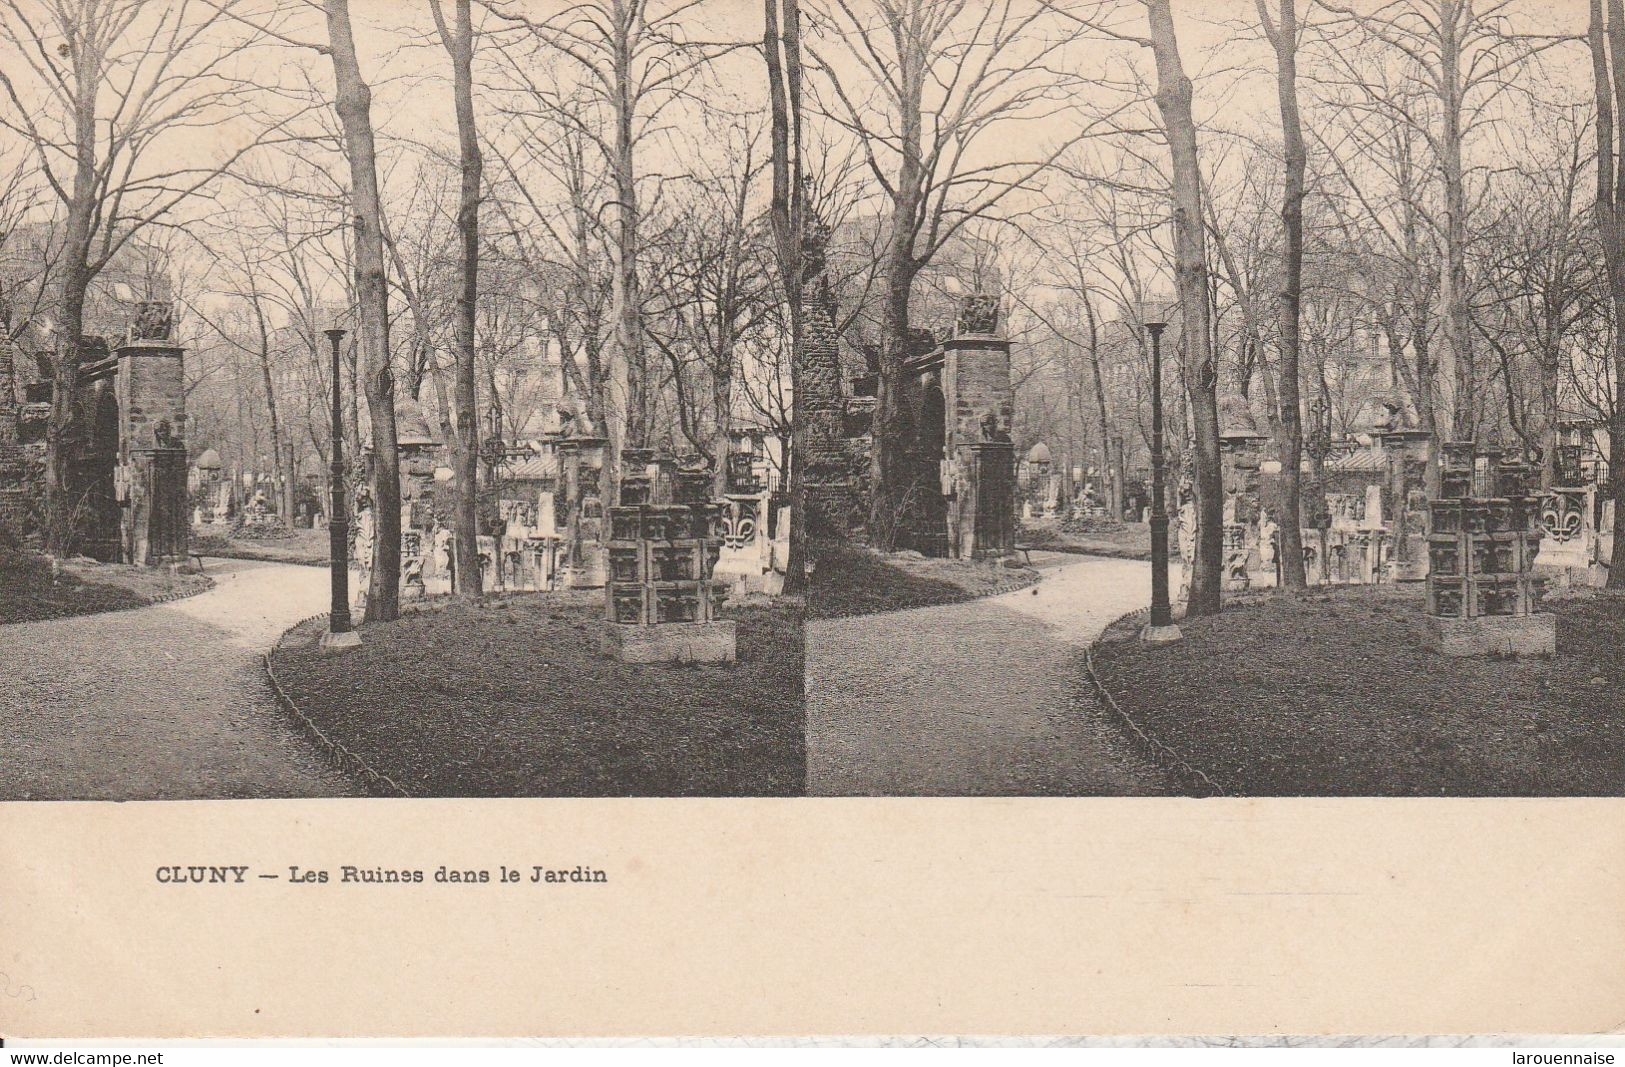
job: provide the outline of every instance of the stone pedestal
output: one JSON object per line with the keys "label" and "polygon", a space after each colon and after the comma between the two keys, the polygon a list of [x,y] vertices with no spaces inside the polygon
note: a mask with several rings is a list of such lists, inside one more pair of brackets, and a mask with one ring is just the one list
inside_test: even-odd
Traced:
{"label": "stone pedestal", "polygon": [[1597,558],[1597,528],[1594,522],[1594,489],[1588,486],[1566,487],[1553,486],[1542,499],[1539,520],[1541,537],[1534,565],[1537,574],[1555,583],[1557,588],[1565,588],[1577,582],[1583,585],[1589,583],[1590,569]]}
{"label": "stone pedestal", "polygon": [[1481,616],[1465,618],[1428,617],[1425,644],[1430,651],[1456,657],[1495,655],[1554,655],[1556,650],[1556,614],[1536,613],[1522,616]]}
{"label": "stone pedestal", "polygon": [[1156,626],[1148,624],[1141,631],[1141,640],[1143,644],[1151,646],[1159,646],[1177,643],[1183,640],[1183,633],[1176,623],[1163,626]]}
{"label": "stone pedestal", "polygon": [[606,622],[603,629],[602,648],[605,653],[628,663],[709,663],[732,662],[737,658],[736,623],[732,620],[714,620],[706,622],[671,623],[643,625]]}
{"label": "stone pedestal", "polygon": [[323,633],[319,641],[319,648],[325,654],[338,654],[359,647],[362,643],[359,633],[353,629],[347,631],[339,632],[327,631]]}
{"label": "stone pedestal", "polygon": [[185,470],[186,454],[183,448],[133,449],[128,457],[126,506],[124,510],[124,534],[125,556],[129,562],[145,566],[157,566],[185,561],[188,557],[190,524],[186,511]]}
{"label": "stone pedestal", "polygon": [[1014,449],[1009,442],[988,441],[967,445],[962,450],[962,467],[966,476],[961,484],[955,528],[950,531],[951,552],[960,558],[997,557],[1007,554],[1015,544],[1015,518]]}
{"label": "stone pedestal", "polygon": [[1223,571],[1221,587],[1224,592],[1237,592],[1249,590],[1250,586],[1248,563],[1251,547],[1248,542],[1249,529],[1246,524],[1235,522],[1225,522],[1223,529]]}
{"label": "stone pedestal", "polygon": [[772,573],[772,552],[767,528],[770,504],[769,493],[757,494],[728,494],[722,524],[722,544],[712,574],[716,581],[727,584],[736,595],[766,592],[766,576]]}

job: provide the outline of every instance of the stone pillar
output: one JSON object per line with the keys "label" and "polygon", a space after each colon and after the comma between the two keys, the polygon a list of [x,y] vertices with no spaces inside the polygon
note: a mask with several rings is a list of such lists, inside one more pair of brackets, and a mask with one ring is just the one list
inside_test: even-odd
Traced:
{"label": "stone pillar", "polygon": [[187,482],[185,390],[183,372],[183,349],[166,340],[133,340],[118,348],[117,396],[119,411],[119,462],[127,497],[123,513],[122,538],[127,561],[141,565],[152,566],[187,561],[190,525],[187,514]]}
{"label": "stone pillar", "polygon": [[565,561],[571,588],[602,588],[606,580],[604,541],[607,439],[600,437],[576,437],[561,442],[559,450],[563,498],[561,502],[566,554]]}
{"label": "stone pillar", "polygon": [[1422,429],[1403,429],[1386,432],[1381,440],[1388,459],[1389,500],[1392,512],[1389,570],[1395,581],[1421,581],[1427,576],[1429,566],[1427,541],[1428,459],[1432,435]]}
{"label": "stone pillar", "polygon": [[1014,547],[1016,520],[1016,483],[1013,444],[993,441],[966,445],[960,450],[965,457],[960,481],[957,513],[949,512],[957,527],[950,531],[950,551],[958,558],[998,556],[1009,552]]}
{"label": "stone pillar", "polygon": [[1008,434],[1013,414],[1013,389],[1010,377],[1010,343],[996,334],[961,333],[943,345],[942,387],[945,405],[945,452],[957,474],[959,500],[948,509],[948,551],[957,557],[1000,555],[1011,550],[1015,539],[1017,493],[1014,450]]}

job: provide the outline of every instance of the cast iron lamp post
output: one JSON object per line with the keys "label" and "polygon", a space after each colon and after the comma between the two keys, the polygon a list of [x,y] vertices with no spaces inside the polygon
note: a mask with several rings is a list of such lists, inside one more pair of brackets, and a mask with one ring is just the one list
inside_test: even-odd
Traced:
{"label": "cast iron lamp post", "polygon": [[1172,620],[1169,596],[1169,574],[1168,519],[1165,500],[1163,423],[1161,377],[1160,336],[1168,324],[1164,321],[1147,321],[1142,324],[1152,340],[1151,393],[1152,417],[1152,493],[1150,520],[1152,563],[1152,595],[1149,624],[1141,632],[1142,642],[1152,645],[1170,644],[1182,640],[1182,633]]}
{"label": "cast iron lamp post", "polygon": [[340,327],[324,331],[331,342],[332,375],[330,496],[329,515],[331,594],[329,627],[319,642],[324,652],[339,652],[361,645],[360,635],[354,630],[350,614],[348,586],[348,524],[345,500],[340,370],[340,342],[347,332]]}

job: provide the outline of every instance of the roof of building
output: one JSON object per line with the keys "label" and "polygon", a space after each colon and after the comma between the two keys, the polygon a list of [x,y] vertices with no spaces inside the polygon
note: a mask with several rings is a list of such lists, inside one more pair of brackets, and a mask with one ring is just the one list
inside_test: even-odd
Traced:
{"label": "roof of building", "polygon": [[559,469],[557,457],[552,454],[542,454],[528,457],[504,468],[504,473],[507,478],[518,480],[540,480],[557,477]]}
{"label": "roof of building", "polygon": [[1327,471],[1358,473],[1368,473],[1385,471],[1387,467],[1387,457],[1381,452],[1374,449],[1358,449],[1347,454],[1327,461],[1324,466]]}
{"label": "roof of building", "polygon": [[220,455],[215,449],[209,448],[203,452],[196,462],[196,467],[200,470],[222,470],[223,464]]}
{"label": "roof of building", "polygon": [[1050,463],[1053,459],[1051,451],[1045,443],[1041,441],[1033,445],[1028,452],[1026,458],[1029,463]]}

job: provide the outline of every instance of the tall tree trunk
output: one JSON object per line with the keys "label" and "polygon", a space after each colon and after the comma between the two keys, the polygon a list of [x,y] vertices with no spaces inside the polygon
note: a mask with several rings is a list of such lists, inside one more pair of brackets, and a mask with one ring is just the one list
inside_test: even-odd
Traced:
{"label": "tall tree trunk", "polygon": [[[772,194],[771,214],[790,321],[792,410],[787,475],[791,504],[791,525],[785,583],[786,593],[799,594],[805,591],[806,514],[804,476],[805,434],[801,380],[804,338],[802,308],[805,281],[802,242],[805,212],[801,151],[801,57],[799,0],[765,0],[764,54],[768,70],[771,114]],[[719,464],[725,463],[727,453],[719,451]]]}
{"label": "tall tree trunk", "polygon": [[1113,434],[1105,389],[1100,364],[1098,319],[1089,296],[1085,292],[1084,299],[1089,359],[1094,397],[1100,435],[1100,448],[1103,459],[1104,476],[1107,485],[1106,504],[1112,521],[1123,521],[1123,472],[1125,464],[1122,439]]}
{"label": "tall tree trunk", "polygon": [[1285,170],[1281,211],[1285,249],[1284,276],[1280,302],[1279,446],[1282,475],[1283,499],[1278,524],[1280,535],[1279,562],[1283,588],[1300,591],[1306,587],[1301,520],[1301,460],[1303,448],[1300,389],[1300,325],[1303,255],[1303,209],[1306,161],[1296,87],[1297,20],[1294,0],[1279,0],[1279,19],[1272,25],[1264,0],[1257,0],[1259,13],[1277,57],[1277,85],[1283,134]]}
{"label": "tall tree trunk", "polygon": [[649,429],[646,418],[641,292],[639,274],[639,205],[637,196],[633,125],[636,100],[632,72],[634,20],[640,17],[641,3],[616,4],[613,37],[614,130],[612,170],[616,193],[616,220],[613,232],[615,255],[612,296],[614,340],[611,350],[608,412],[610,454],[606,461],[611,504],[618,500],[622,448],[646,446]]}
{"label": "tall tree trunk", "polygon": [[1614,320],[1614,397],[1609,426],[1610,493],[1614,502],[1613,549],[1607,584],[1612,589],[1625,588],[1625,327],[1625,210],[1625,167],[1617,155],[1625,136],[1620,124],[1625,122],[1625,0],[1608,0],[1608,15],[1605,27],[1602,0],[1591,0],[1588,36],[1592,60],[1597,121],[1597,186],[1596,211]]}
{"label": "tall tree trunk", "polygon": [[[46,496],[48,517],[47,544],[53,555],[65,556],[77,553],[79,537],[78,511],[80,502],[71,485],[72,456],[79,431],[75,400],[83,351],[82,335],[85,297],[90,277],[89,270],[75,260],[65,267],[61,296],[58,303],[61,331],[53,373],[52,409],[47,428]],[[74,228],[71,211],[69,225],[70,241]]]}
{"label": "tall tree trunk", "polygon": [[1180,303],[1182,344],[1186,354],[1183,369],[1191,423],[1197,532],[1187,606],[1187,617],[1215,614],[1221,609],[1223,496],[1216,389],[1217,373],[1211,343],[1211,315],[1200,167],[1192,105],[1193,85],[1182,67],[1170,0],[1145,0],[1158,76],[1156,95],[1172,161],[1172,203],[1175,243],[1175,284]]}
{"label": "tall tree trunk", "polygon": [[925,59],[918,48],[901,48],[899,58],[900,162],[891,199],[890,231],[884,257],[884,311],[877,400],[872,430],[870,537],[881,550],[894,550],[907,523],[908,490],[903,465],[905,427],[901,409],[903,366],[911,354],[910,295],[919,267],[914,246],[926,178],[922,156],[923,119],[922,110]]}
{"label": "tall tree trunk", "polygon": [[1476,427],[1476,375],[1472,341],[1471,311],[1468,303],[1466,253],[1467,235],[1467,203],[1463,157],[1461,62],[1463,45],[1462,0],[1441,0],[1438,10],[1441,56],[1440,102],[1444,127],[1441,136],[1441,168],[1443,172],[1446,252],[1441,268],[1441,300],[1447,352],[1452,364],[1453,396],[1450,431],[1455,438],[1472,438]]}
{"label": "tall tree trunk", "polygon": [[335,108],[341,121],[351,174],[351,199],[355,217],[355,281],[359,323],[359,361],[364,367],[362,378],[372,430],[373,463],[371,484],[375,514],[374,554],[364,620],[386,621],[398,618],[401,540],[401,500],[393,380],[388,339],[388,290],[374,136],[370,117],[371,91],[361,74],[351,28],[348,0],[326,0],[326,13],[336,85]]}
{"label": "tall tree trunk", "polygon": [[1562,357],[1561,338],[1554,333],[1549,338],[1542,358],[1541,371],[1541,396],[1545,419],[1541,437],[1541,489],[1549,489],[1555,482],[1558,458],[1560,405],[1559,400],[1559,379]]}
{"label": "tall tree trunk", "polygon": [[269,420],[274,469],[280,488],[278,510],[291,530],[294,522],[293,464],[291,454],[283,445],[284,434],[277,402],[272,365],[269,329],[257,290],[251,297],[258,337],[258,357]]}
{"label": "tall tree trunk", "polygon": [[[903,464],[905,427],[901,409],[903,366],[911,351],[909,306],[913,280],[912,253],[900,251],[896,244],[887,252],[886,287],[877,398],[872,427],[870,536],[876,547],[885,552],[897,548],[908,525],[908,491]],[[896,210],[894,217],[912,216],[912,211]],[[903,236],[894,234],[894,242]]]}
{"label": "tall tree trunk", "polygon": [[75,398],[83,352],[82,340],[86,294],[96,272],[89,259],[98,210],[97,146],[97,101],[102,75],[103,58],[99,50],[99,35],[85,31],[72,54],[74,99],[74,175],[64,228],[57,350],[54,367],[52,408],[47,427],[46,499],[48,519],[47,546],[60,557],[77,551],[79,501],[71,491],[71,461],[77,432]]}
{"label": "tall tree trunk", "polygon": [[455,0],[452,28],[447,25],[437,0],[430,0],[437,28],[451,60],[459,145],[460,183],[457,222],[461,273],[454,320],[455,366],[453,397],[455,412],[454,482],[456,486],[456,512],[454,518],[454,572],[457,577],[455,594],[467,600],[481,596],[481,575],[478,560],[478,420],[476,412],[475,362],[479,256],[479,212],[482,190],[482,159],[474,113],[472,72],[473,38],[470,0]]}

